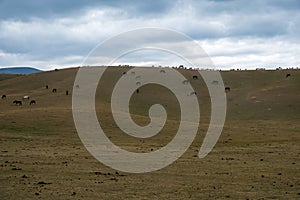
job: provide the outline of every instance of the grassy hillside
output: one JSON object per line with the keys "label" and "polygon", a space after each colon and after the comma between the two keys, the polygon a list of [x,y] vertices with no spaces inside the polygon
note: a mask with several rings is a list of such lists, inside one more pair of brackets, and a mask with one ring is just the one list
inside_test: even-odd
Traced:
{"label": "grassy hillside", "polygon": [[[300,197],[299,159],[300,155],[300,70],[260,71],[231,71],[221,72],[225,85],[230,87],[231,91],[227,95],[227,115],[223,133],[213,151],[205,159],[199,159],[197,155],[209,123],[210,113],[210,100],[206,86],[202,79],[192,80],[192,76],[198,72],[191,70],[179,70],[191,83],[196,92],[200,103],[201,117],[200,125],[196,139],[189,149],[181,158],[171,165],[158,171],[144,174],[130,174],[119,172],[105,166],[92,157],[83,146],[77,134],[72,117],[72,91],[74,81],[78,68],[44,72],[28,75],[0,75],[0,95],[6,94],[7,99],[0,99],[0,199],[31,199],[35,198],[50,199],[164,199],[221,199],[225,198],[244,199],[274,198],[279,199],[295,199]],[[110,98],[114,83],[130,68],[112,67],[106,71],[97,88],[96,101],[96,108],[100,124],[113,142],[125,149],[136,152],[149,152],[160,148],[172,140],[178,127],[180,109],[178,102],[170,91],[160,86],[152,85],[142,87],[140,93],[132,96],[130,104],[131,114],[136,123],[143,125],[148,123],[148,108],[157,102],[164,105],[168,113],[168,121],[160,133],[150,139],[140,139],[131,137],[123,133],[114,122],[110,108]],[[17,106],[12,103],[16,99],[21,100],[24,95],[30,95],[30,100],[24,101],[22,106]],[[32,99],[36,100],[37,105],[28,105]],[[51,92],[53,88],[57,89],[56,93]],[[289,72],[291,77],[285,77]],[[66,95],[66,89],[70,94]],[[49,88],[45,89],[46,84]]]}

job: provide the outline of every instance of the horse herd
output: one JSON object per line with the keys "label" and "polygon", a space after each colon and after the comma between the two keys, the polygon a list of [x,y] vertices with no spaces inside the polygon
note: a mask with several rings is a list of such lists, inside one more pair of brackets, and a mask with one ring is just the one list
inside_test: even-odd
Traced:
{"label": "horse herd", "polygon": [[[23,102],[22,104],[23,100],[24,102],[29,101],[30,102],[29,103],[29,105],[34,105],[38,102],[37,101],[33,99],[31,100],[30,101],[29,100],[31,98],[30,97],[26,95],[27,96],[23,96],[22,100],[14,100],[12,103],[15,105],[22,106]],[[226,93],[230,92],[231,88],[227,86],[225,87],[225,91]],[[197,75],[193,75],[192,78],[192,80],[198,80],[198,76]],[[211,82],[213,83],[211,84],[218,85],[219,83],[219,82],[215,80]],[[182,84],[188,84],[189,82],[189,80],[186,80],[182,81]],[[189,95],[196,95],[196,93],[197,92],[193,91],[188,94]],[[58,89],[54,88],[52,89],[52,93],[56,93]],[[3,94],[1,98],[4,99],[8,98],[7,97],[7,95]],[[289,72],[287,75],[286,73],[286,78],[292,77],[291,76],[291,74]],[[142,82],[138,81],[136,83],[137,86],[140,86]],[[159,72],[164,74],[167,72],[163,69]],[[67,89],[65,92],[66,95],[69,95],[69,91]],[[141,76],[137,76],[136,79],[140,80]],[[43,88],[48,89],[49,89],[49,86],[47,85]],[[139,93],[140,93],[140,89],[137,89],[136,92]],[[131,72],[131,75],[135,75],[135,72]],[[123,72],[123,75],[127,74],[127,72]],[[76,88],[79,88],[79,85],[76,85]]]}
{"label": "horse herd", "polygon": [[[12,103],[15,105],[22,106],[23,102],[25,102],[29,101],[29,105],[33,105],[37,104],[37,101],[33,99],[31,101],[30,98],[27,94],[26,96],[23,96],[22,100],[14,100]],[[227,86],[225,87],[225,91],[226,93],[230,92],[231,88]],[[192,80],[198,80],[198,76],[196,75],[192,75]],[[182,81],[182,84],[187,84],[190,82],[187,79]],[[187,95],[197,95],[197,94],[194,90]],[[213,83],[211,84],[218,85],[219,83],[219,82],[215,80],[211,82]],[[3,100],[7,98],[7,95],[3,94],[1,98]],[[58,89],[54,88],[52,89],[52,93],[56,93]],[[161,68],[160,73],[164,74],[167,72]],[[289,73],[284,77],[288,78],[291,77],[291,74]],[[138,81],[136,83],[137,86],[140,86],[142,82]],[[136,80],[140,80],[141,78],[141,76],[136,76]],[[140,93],[140,88],[136,89],[136,93]],[[67,89],[64,94],[69,95],[69,91]],[[48,89],[49,89],[49,86],[47,85],[43,88]],[[135,75],[135,72],[131,72],[131,75]],[[127,73],[128,72],[123,72],[123,75],[126,75]],[[79,88],[79,84],[74,87]]]}
{"label": "horse herd", "polygon": [[[17,105],[22,106],[22,101],[19,100],[15,100],[14,99],[13,104]],[[33,105],[36,104],[36,100],[31,100],[29,104],[29,105]],[[24,96],[23,98],[24,102],[25,100],[29,100],[29,96]]]}
{"label": "horse herd", "polygon": [[[22,100],[14,100],[12,103],[15,105],[22,106],[23,104],[23,102],[28,102],[29,100],[29,105],[33,105],[37,104],[37,101],[33,99],[31,101],[30,98],[27,94],[26,96],[23,96]],[[197,75],[193,75],[192,78],[192,80],[198,80],[198,76]],[[188,96],[192,95],[196,95],[198,94],[194,91],[193,91],[189,93]],[[225,91],[226,93],[230,92],[230,87],[225,87]],[[189,80],[186,80],[182,81],[182,84],[188,84],[189,82]],[[54,88],[52,89],[52,93],[56,93],[58,89]],[[2,95],[2,99],[6,99],[8,97],[5,95],[6,94]],[[67,89],[65,92],[66,95],[69,95],[69,91]],[[135,85],[141,85],[141,82],[139,81],[135,83],[137,84]],[[218,81],[213,81],[212,84],[218,84]],[[166,73],[165,70],[161,70],[160,73]],[[49,86],[47,85],[43,88],[48,89],[49,89]],[[140,93],[140,89],[137,89],[136,92],[139,93]],[[135,72],[131,72],[131,75],[135,75]],[[137,76],[136,79],[140,79],[140,76]],[[79,88],[79,85],[76,85],[76,88]],[[122,74],[124,75],[127,73],[125,72]]]}
{"label": "horse herd", "polygon": [[[193,91],[189,93],[188,96],[195,95],[196,95],[198,94],[194,91]],[[189,83],[190,81],[186,79],[187,80],[183,80],[182,83],[183,84],[185,85]],[[198,80],[198,76],[197,75],[193,75],[192,78],[192,80]],[[230,87],[226,86],[228,87],[225,87],[225,91],[226,93],[230,92]],[[215,80],[211,82],[213,83],[211,84],[217,85],[220,83],[216,80]],[[141,76],[140,75],[135,77],[136,80],[140,80],[141,78]],[[164,70],[160,70],[160,74],[161,73],[165,74],[167,72]],[[138,81],[136,83],[137,86],[140,86],[142,82]],[[142,91],[139,89],[140,88],[136,89],[136,93],[140,93]],[[133,71],[129,74],[134,75],[135,75],[137,74]],[[123,72],[123,75],[126,75],[127,73],[128,72]]]}
{"label": "horse herd", "polygon": [[[29,96],[25,96],[21,99],[23,100],[15,100],[14,99],[13,104],[20,106],[21,106],[24,104],[21,102],[25,101],[23,102],[28,101],[29,101],[30,97]],[[33,105],[37,103],[36,100],[30,100],[29,105]],[[5,99],[8,97],[6,95],[1,95],[3,96],[0,98]]]}
{"label": "horse herd", "polygon": [[[29,101],[29,105],[33,105],[37,104],[37,101],[33,99],[31,101],[30,98],[27,94],[26,96],[23,96],[22,100],[14,100],[12,103],[15,105],[22,106],[23,104],[23,102]],[[4,101],[7,97],[7,95],[3,94],[1,97]],[[53,93],[56,93],[57,91],[56,87],[55,89],[54,87],[52,90]],[[67,89],[66,91],[66,95],[69,95],[69,91]],[[47,85],[43,88],[47,89],[50,87]]]}

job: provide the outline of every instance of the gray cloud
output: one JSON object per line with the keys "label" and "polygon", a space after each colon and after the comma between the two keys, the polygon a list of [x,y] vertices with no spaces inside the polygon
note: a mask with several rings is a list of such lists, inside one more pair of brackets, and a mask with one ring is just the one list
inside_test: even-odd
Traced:
{"label": "gray cloud", "polygon": [[[299,54],[300,16],[300,2],[296,0],[279,1],[239,1],[235,0],[229,1],[214,0],[198,1],[156,1],[152,2],[140,1],[90,1],[84,0],[68,1],[37,1],[31,0],[23,1],[1,0],[0,5],[0,48],[1,66],[30,64],[43,68],[47,68],[51,65],[61,66],[78,65],[91,49],[100,42],[122,32],[137,28],[148,27],[156,27],[172,29],[186,34],[199,42],[218,65],[226,66],[243,65],[247,66],[284,64],[281,58],[285,58],[286,65],[299,65],[299,60],[295,57]],[[143,63],[140,56],[132,56],[130,61],[134,63]],[[172,38],[162,35],[161,40],[172,43]],[[163,59],[165,63],[167,59]]]}
{"label": "gray cloud", "polygon": [[78,16],[86,10],[97,8],[101,9],[112,8],[124,9],[133,16],[138,16],[142,15],[149,16],[153,15],[157,16],[157,14],[162,13],[169,9],[172,5],[172,1],[163,0],[159,1],[154,1],[150,3],[145,1],[133,0],[119,0],[115,1],[97,0],[75,0],[71,1],[51,0],[35,1],[37,0],[18,1],[6,0],[2,0],[0,3],[0,18],[5,19],[13,19],[22,20],[26,21],[33,17],[42,18],[63,17],[72,15],[73,16]]}

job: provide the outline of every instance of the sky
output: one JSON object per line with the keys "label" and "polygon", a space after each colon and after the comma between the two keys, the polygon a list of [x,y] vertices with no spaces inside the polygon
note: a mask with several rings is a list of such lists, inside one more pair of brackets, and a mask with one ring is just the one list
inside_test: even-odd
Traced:
{"label": "sky", "polygon": [[[32,0],[21,1],[11,0],[0,0],[0,67],[15,66],[32,66],[43,70],[59,68],[80,66],[91,51],[99,44],[123,32],[146,27],[153,27],[172,30],[185,34],[202,47],[217,68],[225,69],[236,68],[245,69],[287,67],[300,67],[300,0],[254,0],[250,1],[236,0],[202,0],[198,1],[188,0],[161,0],[157,1],[119,0],[110,1],[92,0],[75,0],[71,1],[51,0],[38,1]],[[153,65],[174,66],[182,64],[181,59],[175,59],[173,55],[169,55],[164,52],[154,51],[142,51],[123,57],[115,64]],[[171,40],[166,35],[162,35],[161,41],[170,41],[169,46],[173,45]]]}

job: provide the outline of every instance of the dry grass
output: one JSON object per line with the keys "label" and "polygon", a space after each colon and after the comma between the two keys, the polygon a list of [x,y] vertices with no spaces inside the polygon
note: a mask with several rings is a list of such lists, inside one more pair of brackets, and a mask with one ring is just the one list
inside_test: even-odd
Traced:
{"label": "dry grass", "polygon": [[[300,123],[300,71],[258,71],[222,72],[224,83],[232,88],[228,96],[228,109],[225,127],[220,139],[212,152],[205,159],[199,159],[197,155],[209,122],[210,106],[207,90],[202,80],[191,80],[192,84],[199,97],[202,119],[196,139],[189,149],[181,158],[171,165],[158,171],[144,174],[130,174],[116,171],[100,163],[87,152],[77,135],[72,117],[71,104],[71,95],[65,96],[65,89],[71,92],[77,68],[20,76],[8,76],[0,75],[0,92],[7,95],[7,99],[0,100],[0,199],[144,199],[295,199],[300,198]],[[127,68],[110,68],[106,73],[98,88],[96,109],[103,114],[98,114],[99,121],[112,141],[125,149],[138,152],[145,152],[157,149],[169,142],[173,137],[178,125],[178,103],[166,89],[153,86],[144,87],[139,95],[135,94],[132,98],[131,112],[136,123],[145,124],[149,120],[146,116],[149,106],[158,101],[165,103],[170,118],[162,132],[150,139],[137,139],[124,135],[114,123],[110,110],[110,95],[114,83]],[[13,106],[12,101],[21,97],[28,94],[38,102],[32,107],[26,103],[22,106]],[[182,70],[183,74],[190,79],[194,71]],[[285,73],[292,73],[291,77],[285,79]],[[58,93],[52,93],[51,88],[57,88]],[[44,89],[45,84],[50,85],[48,90]]]}

